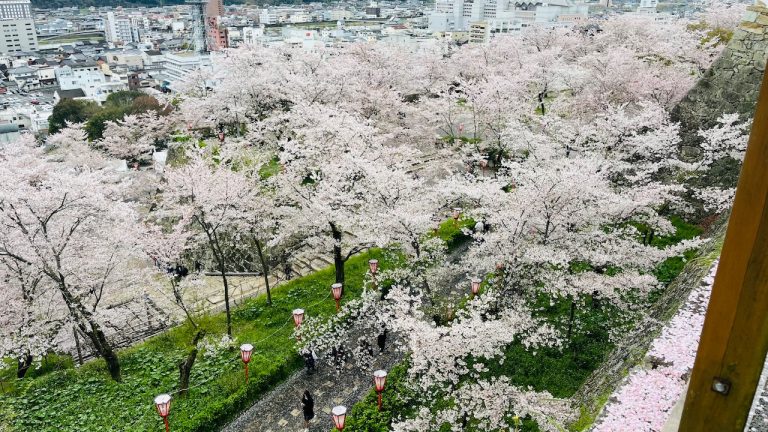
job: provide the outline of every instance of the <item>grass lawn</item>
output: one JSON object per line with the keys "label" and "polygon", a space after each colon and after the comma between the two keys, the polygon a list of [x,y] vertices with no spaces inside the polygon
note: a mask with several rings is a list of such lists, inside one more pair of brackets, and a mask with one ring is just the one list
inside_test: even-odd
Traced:
{"label": "grass lawn", "polygon": [[[70,358],[54,357],[38,371],[31,371],[28,379],[20,380],[0,388],[0,431],[129,431],[162,430],[162,421],[155,411],[152,400],[157,394],[174,391],[178,380],[178,364],[186,355],[195,331],[188,325],[182,325],[151,339],[119,352],[124,380],[118,384],[110,379],[102,360],[94,360],[74,369]],[[290,281],[273,289],[273,306],[267,306],[264,295],[246,301],[233,312],[233,335],[238,343],[253,343],[255,347],[250,366],[250,384],[245,385],[243,368],[238,349],[211,349],[200,353],[192,371],[189,396],[184,399],[177,397],[173,399],[169,420],[174,431],[213,431],[243,410],[303,365],[295,350],[291,335],[293,328],[291,312],[294,308],[305,308],[307,316],[329,316],[335,312],[334,302],[329,296],[334,277],[333,267],[329,267],[316,273]],[[390,265],[382,251],[375,250],[352,257],[347,263],[345,299],[360,296],[368,259],[378,258],[383,269]],[[221,313],[200,318],[201,327],[218,340],[225,332],[225,315]],[[6,369],[5,376],[13,375],[16,371]]]}

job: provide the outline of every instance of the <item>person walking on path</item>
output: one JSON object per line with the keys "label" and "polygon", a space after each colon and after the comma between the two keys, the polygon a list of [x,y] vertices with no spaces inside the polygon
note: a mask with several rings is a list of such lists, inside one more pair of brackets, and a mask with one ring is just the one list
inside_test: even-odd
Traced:
{"label": "person walking on path", "polygon": [[382,333],[378,335],[377,340],[377,344],[380,350],[379,352],[380,354],[384,352],[386,344],[387,335],[387,331],[386,327],[385,327],[382,332]]}
{"label": "person walking on path", "polygon": [[309,429],[309,425],[310,421],[314,418],[314,400],[309,390],[305,390],[301,400],[301,404],[305,423],[305,429]]}
{"label": "person walking on path", "polygon": [[315,372],[315,361],[314,356],[313,356],[311,351],[307,349],[305,349],[302,353],[302,357],[304,360],[307,371],[311,374]]}

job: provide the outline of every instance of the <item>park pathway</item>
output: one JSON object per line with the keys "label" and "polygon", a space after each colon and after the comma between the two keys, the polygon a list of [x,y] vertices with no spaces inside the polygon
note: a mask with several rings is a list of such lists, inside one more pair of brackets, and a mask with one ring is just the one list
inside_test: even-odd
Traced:
{"label": "park pathway", "polygon": [[224,428],[221,432],[260,432],[301,431],[305,430],[303,416],[300,404],[301,397],[305,389],[309,389],[315,399],[315,417],[310,424],[310,431],[327,432],[332,429],[331,410],[335,405],[344,405],[349,409],[373,388],[373,371],[379,369],[388,370],[401,359],[401,354],[396,352],[392,343],[388,342],[387,350],[374,358],[373,367],[369,370],[361,370],[350,359],[337,377],[335,369],[323,359],[318,359],[318,370],[311,375],[304,369],[294,374],[284,382],[264,396],[246,411]]}

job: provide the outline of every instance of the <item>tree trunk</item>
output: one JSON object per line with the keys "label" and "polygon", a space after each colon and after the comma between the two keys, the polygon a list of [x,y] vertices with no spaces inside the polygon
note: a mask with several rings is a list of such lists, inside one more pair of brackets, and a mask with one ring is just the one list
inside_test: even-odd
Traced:
{"label": "tree trunk", "polygon": [[185,397],[188,393],[191,371],[198,353],[197,345],[199,341],[204,335],[206,331],[200,330],[195,336],[191,344],[192,348],[185,360],[179,363],[179,372],[180,372],[178,388],[178,393],[179,397]]}
{"label": "tree trunk", "polygon": [[224,295],[227,326],[227,333],[230,338],[232,336],[231,325],[231,315],[229,297],[229,288],[226,273],[226,269],[224,256],[222,248],[218,238],[217,232],[202,217],[198,217],[198,221],[205,233],[209,241],[209,246],[216,260],[222,280],[224,288]]}
{"label": "tree trunk", "polygon": [[105,360],[109,372],[112,379],[118,382],[121,381],[121,374],[119,360],[117,355],[112,346],[107,339],[100,326],[93,318],[91,312],[71,293],[63,275],[59,274],[55,278],[60,292],[78,329],[85,335],[92,344],[97,354]]}
{"label": "tree trunk", "polygon": [[230,338],[232,336],[231,313],[230,308],[228,280],[226,275],[226,271],[222,261],[221,263],[220,261],[219,266],[220,273],[224,287],[224,295],[226,316],[227,326],[227,333]]}
{"label": "tree trunk", "polygon": [[576,305],[574,300],[571,300],[569,322],[567,334],[567,341],[570,343],[573,330],[573,326],[575,317]]}
{"label": "tree trunk", "polygon": [[28,354],[23,358],[18,360],[17,374],[17,378],[20,379],[24,378],[32,364],[34,359],[32,355]]}
{"label": "tree trunk", "polygon": [[263,276],[265,284],[267,299],[267,304],[272,305],[270,286],[269,279],[269,272],[270,268],[262,249],[261,243],[259,240],[255,240],[257,251],[262,268]]}
{"label": "tree trunk", "polygon": [[75,341],[77,354],[78,356],[78,364],[81,365],[83,364],[83,359],[81,347],[77,328],[76,326],[73,326],[73,333]]}
{"label": "tree trunk", "polygon": [[342,232],[337,228],[335,224],[331,222],[330,224],[331,228],[332,235],[334,240],[333,252],[334,256],[335,278],[336,283],[344,284],[345,276],[344,266],[346,261],[343,257],[341,248]]}

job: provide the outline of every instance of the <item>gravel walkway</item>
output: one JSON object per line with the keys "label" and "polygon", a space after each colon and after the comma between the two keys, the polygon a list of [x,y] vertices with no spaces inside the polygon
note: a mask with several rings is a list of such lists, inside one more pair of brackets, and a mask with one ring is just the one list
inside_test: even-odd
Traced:
{"label": "gravel walkway", "polygon": [[764,365],[763,371],[761,375],[757,391],[752,406],[747,424],[745,428],[745,432],[768,432],[768,360]]}
{"label": "gravel walkway", "polygon": [[222,432],[258,432],[301,431],[305,430],[300,402],[303,391],[308,388],[315,399],[315,418],[311,421],[309,430],[327,432],[332,429],[331,410],[333,406],[344,405],[350,408],[373,388],[372,372],[377,369],[388,370],[401,359],[401,355],[390,345],[385,353],[375,357],[372,369],[364,371],[355,366],[353,361],[349,361],[338,377],[336,370],[321,359],[318,363],[318,370],[313,374],[308,374],[305,369],[292,375],[288,380],[275,388],[223,429]]}

